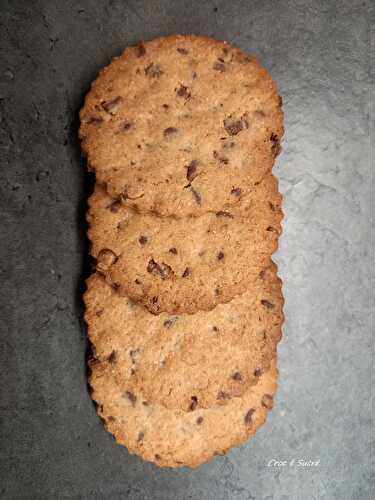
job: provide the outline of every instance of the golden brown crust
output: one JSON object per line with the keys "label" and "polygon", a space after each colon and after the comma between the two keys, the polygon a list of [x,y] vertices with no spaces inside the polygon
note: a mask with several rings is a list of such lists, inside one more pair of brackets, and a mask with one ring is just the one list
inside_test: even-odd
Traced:
{"label": "golden brown crust", "polygon": [[234,396],[239,397],[252,385],[258,381],[260,374],[268,370],[270,361],[275,355],[277,344],[281,337],[282,307],[281,283],[276,274],[275,266],[271,264],[257,279],[247,292],[228,303],[220,305],[210,312],[199,312],[193,315],[152,315],[142,307],[121,296],[96,272],[88,281],[88,289],[85,295],[86,315],[89,336],[94,348],[95,358],[102,363],[109,362],[116,373],[116,377],[124,392],[141,393],[148,402],[161,405],[170,409],[185,409],[209,407],[215,404],[225,405]]}
{"label": "golden brown crust", "polygon": [[252,437],[272,407],[277,380],[276,353],[281,334],[283,298],[276,267],[271,260],[281,229],[281,196],[271,172],[283,133],[281,103],[275,83],[255,59],[224,42],[202,37],[174,35],[152,40],[127,49],[99,74],[86,98],[81,114],[80,136],[89,167],[95,172],[98,183],[89,201],[88,220],[92,254],[96,261],[96,271],[87,281],[88,288],[84,297],[89,338],[92,345],[89,382],[98,413],[108,431],[131,452],[160,466],[177,467],[195,467]]}
{"label": "golden brown crust", "polygon": [[111,199],[102,187],[97,186],[89,202],[88,220],[91,225],[88,234],[92,244],[91,253],[97,260],[97,269],[105,275],[110,283],[116,284],[119,293],[145,306],[153,313],[167,312],[172,313],[194,313],[199,310],[210,310],[220,303],[226,303],[249,288],[260,271],[268,264],[270,256],[277,249],[277,242],[281,229],[281,196],[278,192],[276,179],[268,174],[259,185],[240,211],[235,206],[228,210],[187,218],[161,217],[145,214],[138,214]]}
{"label": "golden brown crust", "polygon": [[250,57],[226,43],[201,37],[176,35],[157,39],[128,49],[100,72],[87,96],[81,114],[80,134],[83,150],[87,154],[89,166],[95,171],[99,182],[107,184],[109,194],[114,198],[120,196],[124,205],[134,207],[138,210],[176,216],[197,215],[211,211],[223,210],[234,205],[241,207],[242,196],[247,196],[263,176],[271,170],[283,132],[280,101],[275,84],[265,69],[261,68],[254,57]]}
{"label": "golden brown crust", "polygon": [[269,371],[261,376],[258,383],[250,388],[243,397],[233,398],[228,405],[204,409],[194,412],[172,411],[160,406],[143,404],[142,398],[130,399],[118,386],[109,367],[100,365],[93,367],[90,382],[93,398],[97,403],[98,413],[104,421],[105,429],[112,433],[118,443],[126,446],[129,451],[161,467],[179,467],[186,466],[194,468],[210,460],[216,455],[223,455],[230,447],[238,446],[254,435],[258,428],[265,423],[268,411],[272,408],[274,394],[277,387],[277,368],[274,360]]}
{"label": "golden brown crust", "polygon": [[276,346],[281,336],[282,308],[281,284],[276,275],[276,268],[272,265],[259,280],[257,288],[228,304],[218,306],[213,312],[173,318],[166,315],[153,316],[142,308],[119,296],[97,273],[88,280],[88,290],[85,295],[86,319],[95,356],[90,363],[90,384],[93,390],[93,399],[98,403],[98,412],[105,422],[106,429],[113,433],[117,441],[134,453],[161,466],[196,466],[249,438],[264,421],[268,410],[272,408],[272,398],[277,385],[275,364]]}

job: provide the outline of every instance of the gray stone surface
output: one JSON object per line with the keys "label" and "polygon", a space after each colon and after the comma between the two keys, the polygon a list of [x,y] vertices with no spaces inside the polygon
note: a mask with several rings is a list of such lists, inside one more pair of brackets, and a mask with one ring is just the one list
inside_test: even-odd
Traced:
{"label": "gray stone surface", "polygon": [[[1,64],[0,68],[1,152],[1,259],[0,440],[0,497],[6,499],[232,499],[293,500],[308,499],[367,500],[375,498],[374,349],[375,311],[375,171],[374,167],[375,113],[375,10],[373,1],[190,1],[186,0],[138,1],[55,0],[1,1]],[[279,351],[280,383],[276,406],[267,423],[252,441],[196,470],[160,470],[129,455],[125,449],[116,445],[97,417],[87,391],[85,357],[87,347],[80,299],[88,269],[84,219],[85,199],[92,183],[84,173],[77,137],[77,114],[88,86],[98,70],[129,44],[170,32],[195,33],[224,38],[255,54],[279,82],[285,109],[286,139],[275,171],[281,180],[285,213],[284,232],[276,258],[284,283],[286,323]],[[289,464],[292,459],[321,460],[318,466],[304,468]],[[272,459],[289,461],[286,466],[267,466]]]}

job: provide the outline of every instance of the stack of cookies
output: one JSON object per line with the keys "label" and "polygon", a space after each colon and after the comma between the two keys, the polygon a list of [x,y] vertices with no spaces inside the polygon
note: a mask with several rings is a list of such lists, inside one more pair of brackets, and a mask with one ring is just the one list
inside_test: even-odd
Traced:
{"label": "stack of cookies", "polygon": [[89,381],[98,412],[107,430],[132,453],[161,466],[196,466],[248,439],[264,421],[272,405],[277,382],[276,351],[281,332],[283,302],[280,281],[270,255],[276,250],[281,229],[281,196],[272,169],[283,132],[281,102],[275,83],[256,60],[224,42],[193,36],[169,36],[129,48],[100,73],[87,96],[81,114],[80,134],[89,169],[95,172],[97,182],[89,203],[88,217],[91,252],[96,264],[96,270],[88,280],[85,296],[86,318],[92,349]]}

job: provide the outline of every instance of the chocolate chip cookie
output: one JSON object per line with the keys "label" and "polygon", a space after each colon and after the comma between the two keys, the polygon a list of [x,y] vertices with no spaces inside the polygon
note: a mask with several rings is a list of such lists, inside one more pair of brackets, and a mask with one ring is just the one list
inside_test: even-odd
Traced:
{"label": "chocolate chip cookie", "polygon": [[155,316],[143,308],[122,297],[97,273],[90,277],[85,298],[89,336],[93,346],[93,358],[90,363],[91,373],[90,380],[99,415],[104,419],[107,429],[132,452],[160,465],[175,466],[196,466],[248,438],[263,423],[267,410],[271,408],[276,382],[275,359],[277,344],[281,337],[282,309],[281,283],[276,274],[276,267],[271,263],[263,271],[249,291],[227,304],[219,305],[212,311],[191,315],[171,316],[165,313]]}
{"label": "chocolate chip cookie", "polygon": [[97,260],[97,270],[105,275],[110,283],[117,288],[118,293],[125,295],[145,306],[153,313],[193,313],[199,310],[210,310],[218,304],[227,302],[247,289],[252,281],[267,264],[271,255],[277,249],[277,242],[281,229],[281,197],[278,192],[276,179],[270,173],[262,180],[240,212],[237,207],[187,218],[161,217],[150,214],[140,214],[109,197],[103,187],[97,185],[94,193],[90,199],[88,219],[90,224],[88,235],[92,243],[92,254]]}
{"label": "chocolate chip cookie", "polygon": [[111,362],[119,381],[131,393],[142,393],[147,400],[170,409],[181,409],[188,411],[193,409],[210,407],[214,404],[226,404],[231,398],[242,396],[249,386],[256,383],[261,373],[267,371],[279,340],[282,320],[282,304],[281,285],[274,266],[271,262],[261,273],[245,293],[226,304],[219,305],[210,312],[198,312],[193,315],[170,315],[166,313],[151,315],[146,309],[133,303],[130,299],[122,297],[109,285],[99,273],[93,274],[88,282],[88,290],[85,295],[86,317],[90,339],[94,347],[96,360]]}
{"label": "chocolate chip cookie", "polygon": [[140,212],[150,212],[177,217],[223,211],[235,206],[241,209],[243,198],[250,194],[259,181],[272,169],[275,157],[280,152],[280,141],[283,134],[281,102],[275,83],[255,59],[226,43],[202,37],[177,35],[156,39],[127,49],[99,74],[86,98],[81,114],[80,135],[89,166],[95,173],[99,183],[106,184],[109,195]]}
{"label": "chocolate chip cookie", "polygon": [[89,279],[84,297],[89,338],[92,346],[89,381],[98,413],[108,431],[131,452],[162,467],[197,466],[243,442],[255,433],[272,407],[277,380],[276,356],[283,318],[281,284],[271,257],[278,244],[282,221],[281,198],[272,169],[283,133],[281,102],[275,83],[255,59],[226,43],[202,37],[174,35],[160,38],[127,49],[99,74],[87,96],[81,114],[80,136],[90,169],[95,172],[97,183],[90,199],[88,212],[90,251],[95,261],[95,270]]}

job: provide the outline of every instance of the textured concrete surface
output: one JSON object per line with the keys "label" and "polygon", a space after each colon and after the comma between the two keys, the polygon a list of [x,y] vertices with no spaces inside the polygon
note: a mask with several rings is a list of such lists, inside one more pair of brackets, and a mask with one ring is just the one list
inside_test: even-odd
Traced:
{"label": "textured concrete surface", "polygon": [[[121,1],[71,0],[1,1],[1,55],[0,78],[1,140],[1,307],[0,392],[1,396],[0,497],[6,499],[234,499],[289,500],[311,499],[366,500],[375,498],[374,347],[375,313],[375,172],[374,165],[375,69],[375,10],[373,1],[236,1],[141,0]],[[91,182],[84,173],[77,137],[77,111],[96,71],[129,44],[170,32],[195,33],[224,38],[257,55],[279,83],[285,106],[286,140],[275,171],[281,180],[285,213],[284,234],[276,257],[284,283],[286,324],[279,351],[280,385],[275,409],[254,440],[197,470],[160,470],[129,455],[104,430],[87,393],[85,365],[86,338],[80,297],[88,270],[84,220],[85,200]],[[297,466],[298,459],[319,460],[319,465],[308,467]],[[286,465],[268,466],[271,459],[287,461]]]}

